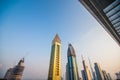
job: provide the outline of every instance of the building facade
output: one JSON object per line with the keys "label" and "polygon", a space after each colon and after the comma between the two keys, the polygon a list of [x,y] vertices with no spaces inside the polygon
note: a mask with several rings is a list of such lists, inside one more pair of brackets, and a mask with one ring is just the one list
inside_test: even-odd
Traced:
{"label": "building facade", "polygon": [[51,54],[49,67],[48,78],[48,80],[61,80],[61,41],[58,35],[56,34],[55,38],[53,39],[52,44]]}
{"label": "building facade", "polygon": [[21,80],[24,69],[24,58],[20,60],[18,64],[19,65],[17,65],[13,68],[8,69],[4,77],[5,79],[10,80]]}
{"label": "building facade", "polygon": [[112,79],[109,73],[108,73],[104,70],[102,70],[103,76],[104,76],[104,80],[112,80]]}
{"label": "building facade", "polygon": [[79,0],[84,6],[92,15],[103,27],[110,35],[118,44],[120,47],[120,0]]}
{"label": "building facade", "polygon": [[95,73],[96,71],[97,80],[104,80],[104,77],[101,69],[99,64],[98,63],[94,63]]}
{"label": "building facade", "polygon": [[116,78],[116,80],[120,80],[120,72],[116,73],[115,72]]}
{"label": "building facade", "polygon": [[70,44],[68,45],[67,58],[68,61],[66,69],[67,73],[66,78],[67,76],[67,80],[79,80],[79,76],[77,64],[75,51],[72,45]]}
{"label": "building facade", "polygon": [[86,80],[86,77],[85,70],[81,70],[82,78],[82,80]]}

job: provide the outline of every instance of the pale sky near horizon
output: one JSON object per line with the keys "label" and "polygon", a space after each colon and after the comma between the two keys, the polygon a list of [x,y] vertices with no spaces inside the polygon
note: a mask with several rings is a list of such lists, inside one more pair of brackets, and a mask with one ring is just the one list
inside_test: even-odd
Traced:
{"label": "pale sky near horizon", "polygon": [[119,71],[120,71],[120,48],[118,45],[102,27],[91,15],[82,5],[78,0],[25,0],[1,0],[0,7],[0,78],[2,78],[5,74],[8,68],[13,67],[18,63],[18,61],[28,53],[28,54],[25,58],[25,69],[23,75],[23,79],[47,79],[48,73],[50,56],[51,48],[52,41],[57,32],[62,42],[62,76],[65,77],[65,69],[67,61],[67,53],[68,43],[71,43],[75,49],[78,66],[80,78],[81,76],[81,70],[83,69],[81,55],[83,55],[88,65],[88,57],[91,59],[93,68],[94,68],[94,62],[98,62],[100,64],[101,68],[105,70],[111,74],[114,79],[115,77],[115,73]]}

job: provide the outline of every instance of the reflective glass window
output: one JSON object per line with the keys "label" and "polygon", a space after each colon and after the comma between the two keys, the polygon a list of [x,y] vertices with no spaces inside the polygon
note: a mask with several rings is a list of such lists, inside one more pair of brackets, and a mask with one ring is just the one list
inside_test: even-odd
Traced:
{"label": "reflective glass window", "polygon": [[118,22],[118,23],[113,26],[116,27],[120,26],[120,22]]}
{"label": "reflective glass window", "polygon": [[117,23],[118,22],[120,22],[120,17],[119,17],[114,20],[112,22],[113,25]]}
{"label": "reflective glass window", "polygon": [[120,0],[117,0],[115,1],[103,10],[105,13],[109,12],[110,10],[114,8],[114,7],[120,3]]}
{"label": "reflective glass window", "polygon": [[120,5],[117,6],[106,14],[107,17],[109,17],[113,15],[119,11],[120,11]]}
{"label": "reflective glass window", "polygon": [[71,57],[68,57],[69,61],[69,66],[72,67],[71,65],[73,64],[71,63],[72,61]]}
{"label": "reflective glass window", "polygon": [[115,28],[116,30],[120,29],[120,26],[119,26]]}
{"label": "reflective glass window", "polygon": [[109,18],[110,21],[112,21],[116,19],[118,17],[120,17],[120,11],[118,12],[114,15]]}
{"label": "reflective glass window", "polygon": [[120,32],[120,28],[116,31],[119,33]]}

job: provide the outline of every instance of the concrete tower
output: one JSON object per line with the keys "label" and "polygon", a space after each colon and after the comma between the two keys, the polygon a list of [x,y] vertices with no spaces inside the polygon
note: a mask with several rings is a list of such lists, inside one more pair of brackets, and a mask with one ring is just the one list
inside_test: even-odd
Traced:
{"label": "concrete tower", "polygon": [[49,67],[48,78],[48,80],[61,80],[61,41],[58,35],[56,33],[56,35],[52,42],[51,54]]}
{"label": "concrete tower", "polygon": [[24,69],[24,59],[25,58],[21,59],[17,65],[15,67],[11,68],[8,69],[4,77],[5,79],[10,80],[21,80]]}

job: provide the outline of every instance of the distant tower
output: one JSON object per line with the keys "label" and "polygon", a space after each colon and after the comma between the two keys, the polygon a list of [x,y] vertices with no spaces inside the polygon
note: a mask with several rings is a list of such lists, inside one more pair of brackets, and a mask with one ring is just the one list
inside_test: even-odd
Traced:
{"label": "distant tower", "polygon": [[109,80],[109,78],[105,70],[102,70],[103,76],[104,76],[104,80]]}
{"label": "distant tower", "polygon": [[115,74],[117,78],[116,80],[120,80],[120,72],[116,73]]}
{"label": "distant tower", "polygon": [[91,62],[89,58],[88,58],[91,70],[92,76],[93,78],[91,79],[96,80],[95,72],[93,70]]}
{"label": "distant tower", "polygon": [[107,73],[107,76],[109,80],[113,80],[110,74],[111,73]]}
{"label": "distant tower", "polygon": [[82,76],[84,73],[85,79],[83,80],[92,80],[89,68],[88,69],[87,63],[86,65],[84,58],[83,60],[83,55],[82,57],[82,61],[84,69],[82,72]]}
{"label": "distant tower", "polygon": [[24,69],[24,59],[25,58],[21,59],[17,65],[13,68],[8,69],[4,77],[5,79],[10,80],[21,80]]}
{"label": "distant tower", "polygon": [[86,80],[86,77],[85,70],[81,70],[82,78],[82,80]]}
{"label": "distant tower", "polygon": [[55,38],[53,39],[52,44],[51,54],[49,67],[48,78],[48,80],[61,80],[61,41],[58,35],[56,34]]}
{"label": "distant tower", "polygon": [[103,76],[104,76],[104,80],[112,80],[112,79],[109,73],[105,73],[107,72],[104,70],[102,70]]}
{"label": "distant tower", "polygon": [[67,67],[66,68],[68,72],[66,73],[68,73],[67,78],[67,80],[79,80],[78,67],[77,68],[76,56],[75,51],[71,44],[69,44],[68,47],[67,56],[68,60]]}
{"label": "distant tower", "polygon": [[98,63],[94,63],[95,66],[94,67],[96,72],[97,78],[97,80],[104,80],[104,77],[101,69],[99,64]]}

